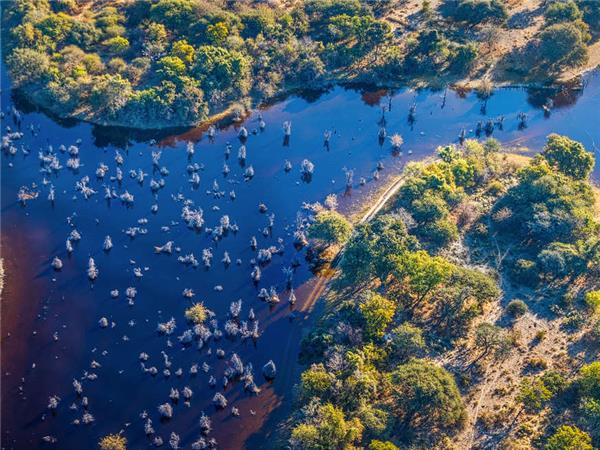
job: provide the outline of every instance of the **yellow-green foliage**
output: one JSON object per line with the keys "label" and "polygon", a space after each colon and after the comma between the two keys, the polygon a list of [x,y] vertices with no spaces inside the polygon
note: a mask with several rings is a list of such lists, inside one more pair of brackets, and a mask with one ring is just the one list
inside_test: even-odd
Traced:
{"label": "yellow-green foliage", "polygon": [[105,436],[100,440],[99,445],[102,450],[126,450],[127,439],[121,435],[113,434]]}
{"label": "yellow-green foliage", "polygon": [[359,305],[365,324],[364,329],[367,337],[373,339],[381,338],[394,317],[396,306],[395,302],[387,299],[378,294],[372,294],[364,301]]}
{"label": "yellow-green foliage", "polygon": [[600,314],[600,290],[596,290],[594,291],[590,291],[585,294],[585,300],[586,304],[594,314]]}
{"label": "yellow-green foliage", "polygon": [[192,322],[196,324],[203,323],[208,317],[208,309],[201,303],[197,303],[185,310],[185,317]]}

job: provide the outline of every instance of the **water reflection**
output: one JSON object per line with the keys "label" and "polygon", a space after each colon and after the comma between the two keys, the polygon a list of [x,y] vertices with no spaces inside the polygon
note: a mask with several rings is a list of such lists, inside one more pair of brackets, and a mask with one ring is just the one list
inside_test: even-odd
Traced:
{"label": "water reflection", "polygon": [[[148,446],[139,414],[145,409],[164,439],[175,430],[187,447],[198,436],[201,411],[212,416],[214,433],[223,448],[260,448],[264,442],[256,433],[269,432],[291,408],[292,388],[300,369],[296,363],[300,339],[312,317],[305,309],[315,300],[308,297],[316,280],[305,261],[307,255],[294,247],[293,233],[304,202],[323,201],[327,194],[338,193],[342,212],[359,211],[365,198],[381,187],[387,176],[398,174],[406,162],[431,155],[436,146],[476,136],[479,122],[481,138],[487,134],[512,145],[527,145],[538,151],[551,130],[569,135],[597,152],[600,83],[597,75],[589,75],[583,91],[540,92],[500,88],[487,100],[485,117],[481,113],[482,101],[474,93],[402,89],[396,92],[344,86],[287,98],[259,110],[266,126],[260,131],[258,112],[240,123],[219,123],[214,139],[207,139],[208,127],[157,133],[53,121],[32,109],[22,116],[23,137],[15,156],[2,155],[2,255],[9,260],[8,290],[3,294],[10,307],[3,310],[3,330],[10,328],[11,338],[2,337],[4,378],[2,383],[3,441],[6,448],[39,448],[42,436],[53,435],[59,439],[59,448],[93,448],[101,435],[124,429],[133,449]],[[259,320],[262,334],[258,341],[222,339],[199,351],[156,333],[156,325],[176,316],[180,333],[185,330],[183,310],[193,302],[181,293],[188,287],[225,323],[231,302],[242,298],[244,319],[252,307]],[[206,362],[220,383],[228,361],[215,357],[219,348],[253,364],[261,395],[251,397],[238,382],[218,390],[241,411],[241,418],[233,417],[229,410],[214,410],[207,374],[189,375],[190,366]],[[36,152],[80,140],[82,166],[77,174],[66,170],[48,176],[44,186]],[[225,214],[240,230],[216,241],[211,234],[190,230],[181,224],[181,197],[203,210],[206,226],[215,229]],[[91,427],[71,423],[82,415],[81,401],[72,390],[72,380],[92,371],[91,361],[99,361],[98,379],[83,383],[96,421]],[[171,421],[161,425],[156,407],[168,400],[170,388],[194,390],[190,409],[179,403]],[[263,270],[258,287],[250,279],[254,254],[249,242],[254,235],[260,248],[283,247]],[[141,371],[138,354],[148,352],[151,364],[163,369],[163,350],[176,368],[183,368],[183,376],[153,377]],[[94,173],[102,162],[115,174],[115,149],[120,149],[125,161],[122,185],[96,179]],[[210,270],[182,266],[176,256],[193,253],[199,256],[209,247],[215,258]],[[117,200],[103,200],[103,184],[131,192],[136,200],[128,209]],[[298,302],[292,309],[285,301],[289,293],[282,269],[298,263],[293,286]],[[74,193],[74,185],[85,175],[90,175],[90,185],[101,193],[86,201]],[[139,291],[134,308],[108,295],[114,288],[123,292],[132,285]],[[40,191],[40,197],[23,208],[16,200],[21,185]],[[83,236],[72,255],[65,252],[65,240],[74,223]],[[274,287],[283,302],[271,306],[257,299],[259,289]],[[260,378],[260,368],[273,358],[280,374],[272,383]],[[241,144],[237,135],[242,126],[248,130],[245,165],[235,164]],[[181,254],[155,254],[153,248],[173,239]],[[85,272],[90,256],[96,261],[100,275],[92,285]],[[61,396],[61,407],[55,417],[47,415],[48,396]],[[128,177],[129,169],[150,174],[145,184]],[[152,151],[163,150],[159,165],[168,168],[168,176],[152,163]],[[59,274],[50,269],[49,263],[58,254],[65,264]],[[132,238],[123,232],[132,227],[147,227],[148,233]],[[165,187],[153,193],[149,186],[150,178],[165,179]],[[11,107],[7,81],[3,77],[2,106]],[[108,254],[101,249],[106,235],[111,234],[114,246]],[[551,95],[555,107],[547,118],[541,109]],[[194,188],[188,166],[196,163],[199,185]],[[389,139],[395,132],[403,136],[403,145],[394,148]],[[58,195],[53,205],[45,200],[50,183]],[[300,169],[305,158],[315,166],[303,176]],[[99,328],[97,321],[103,316],[116,327]],[[527,113],[527,128],[520,130],[519,112]],[[293,132],[286,138],[281,124],[290,120]],[[250,181],[243,176],[250,165],[257,171]],[[226,250],[234,264],[219,264]],[[188,157],[188,142],[196,143],[193,157]],[[133,273],[139,267],[144,275],[140,280]],[[2,125],[15,126],[7,115]],[[387,132],[385,139],[378,138],[382,126]],[[269,225],[269,213],[275,213],[274,225]],[[31,152],[27,157],[20,150],[21,144]],[[40,129],[35,134],[28,131],[31,124]],[[267,207],[266,213],[259,212],[259,203]],[[58,153],[63,165],[67,155]],[[323,146],[326,130],[331,134]]]}

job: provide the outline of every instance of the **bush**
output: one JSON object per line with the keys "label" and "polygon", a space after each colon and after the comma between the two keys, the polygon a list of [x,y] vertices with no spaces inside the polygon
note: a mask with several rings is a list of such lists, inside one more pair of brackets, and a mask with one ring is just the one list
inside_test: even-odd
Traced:
{"label": "bush", "polygon": [[554,24],[564,22],[572,22],[583,19],[583,16],[576,3],[572,0],[566,1],[556,1],[549,4],[544,13],[547,24]]}
{"label": "bush", "polygon": [[546,450],[593,450],[591,438],[589,435],[578,428],[574,426],[562,425],[548,440],[545,447]]}
{"label": "bush", "polygon": [[421,329],[408,323],[403,323],[403,324],[393,329],[390,335],[390,355],[394,360],[403,361],[411,357],[418,357],[426,348],[425,340]]}
{"label": "bush", "polygon": [[419,233],[422,238],[436,248],[441,248],[446,246],[459,238],[459,233],[456,224],[446,219],[442,219],[424,226],[419,231]]}
{"label": "bush", "polygon": [[509,303],[506,308],[506,312],[513,317],[519,317],[527,313],[528,309],[527,304],[523,301],[519,299],[515,299],[510,302]]}
{"label": "bush", "polygon": [[372,440],[369,445],[368,450],[400,450],[397,446],[390,442],[389,441],[385,442],[377,440]]}
{"label": "bush", "polygon": [[128,49],[130,44],[127,38],[120,36],[115,36],[104,41],[103,44],[106,49],[109,53],[115,54],[119,54],[124,52]]}
{"label": "bush", "polygon": [[209,312],[207,308],[201,303],[195,303],[191,308],[186,309],[185,314],[186,319],[187,319],[195,324],[199,324],[204,322],[209,316]]}
{"label": "bush", "polygon": [[50,68],[50,60],[46,54],[36,50],[28,48],[16,48],[13,52],[6,60],[11,71],[13,83],[16,87],[27,84],[33,83],[41,80],[49,74]]}
{"label": "bush", "polygon": [[394,316],[396,308],[396,304],[392,301],[385,298],[378,294],[373,293],[358,305],[364,321],[364,331],[367,338],[372,339],[378,339],[382,337]]}
{"label": "bush", "polygon": [[537,284],[539,280],[539,274],[537,264],[533,261],[525,259],[517,259],[514,264],[512,268],[512,275],[514,279],[518,282],[528,286],[533,286]]}
{"label": "bush", "polygon": [[126,450],[126,446],[127,442],[126,438],[120,435],[112,434],[105,436],[100,440],[99,445],[102,450]]}
{"label": "bush", "polygon": [[600,313],[600,290],[596,290],[594,291],[590,291],[585,294],[585,302],[588,308],[595,314]]}
{"label": "bush", "polygon": [[467,22],[474,25],[484,22],[490,22],[499,23],[503,22],[507,19],[508,14],[503,2],[499,0],[460,0],[460,2],[452,13],[454,20]]}

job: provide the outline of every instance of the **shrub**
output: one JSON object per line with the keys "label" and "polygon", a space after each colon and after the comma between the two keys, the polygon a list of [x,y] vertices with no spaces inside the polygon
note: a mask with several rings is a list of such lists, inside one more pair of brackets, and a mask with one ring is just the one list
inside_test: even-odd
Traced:
{"label": "shrub", "polygon": [[591,441],[591,437],[585,432],[574,426],[562,425],[548,440],[545,447],[546,450],[594,450]]}
{"label": "shrub", "polygon": [[576,3],[572,0],[566,1],[556,1],[549,4],[544,13],[547,24],[554,24],[564,22],[572,22],[583,19],[583,16]]}
{"label": "shrub", "polygon": [[119,54],[124,52],[128,49],[130,44],[127,38],[120,36],[115,36],[104,41],[103,44],[106,49],[109,53],[115,54]]}
{"label": "shrub", "polygon": [[527,304],[523,301],[519,299],[515,299],[510,301],[506,308],[506,312],[513,317],[519,317],[527,313],[528,309]]}
{"label": "shrub", "polygon": [[563,23],[552,25],[542,31],[539,36],[540,44],[540,57],[548,64],[550,69],[559,69],[565,67],[574,67],[582,65],[586,62],[588,57],[587,48],[584,42],[584,37],[581,30],[575,25],[571,23]]}
{"label": "shrub", "polygon": [[453,12],[454,20],[467,22],[471,24],[478,24],[484,22],[494,22],[498,23],[507,20],[508,14],[503,2],[499,0],[460,0],[460,2]]}
{"label": "shrub", "polygon": [[600,313],[600,290],[596,290],[594,291],[590,291],[586,293],[584,298],[587,306],[594,314]]}
{"label": "shrub", "polygon": [[420,229],[419,233],[422,238],[436,248],[441,248],[446,246],[459,238],[459,233],[456,224],[446,219],[442,219],[437,221],[427,224]]}
{"label": "shrub", "polygon": [[537,264],[533,261],[525,259],[517,259],[514,264],[511,271],[513,276],[516,281],[528,286],[533,286],[537,284],[539,280],[539,273],[537,268]]}
{"label": "shrub", "polygon": [[28,48],[18,48],[6,59],[12,75],[12,79],[15,86],[19,86],[39,81],[49,74],[50,66],[50,60],[46,54],[36,50]]}
{"label": "shrub", "polygon": [[100,440],[99,445],[102,450],[126,450],[126,446],[127,442],[126,438],[120,435],[114,434],[109,435],[105,436]]}
{"label": "shrub", "polygon": [[420,353],[425,350],[426,346],[422,331],[421,329],[408,323],[403,323],[403,324],[393,329],[390,336],[390,354],[394,359],[402,361],[412,357],[419,356]]}
{"label": "shrub", "polygon": [[197,303],[185,310],[185,317],[190,321],[196,324],[202,323],[209,317],[209,312],[207,308],[201,303]]}
{"label": "shrub", "polygon": [[552,393],[545,384],[542,379],[538,378],[539,379],[527,379],[523,380],[520,387],[520,391],[517,397],[518,401],[522,404],[524,409],[529,412],[532,412],[540,410],[544,404],[552,398]]}
{"label": "shrub", "polygon": [[397,446],[392,443],[388,441],[385,442],[377,440],[372,440],[369,445],[368,450],[400,450]]}

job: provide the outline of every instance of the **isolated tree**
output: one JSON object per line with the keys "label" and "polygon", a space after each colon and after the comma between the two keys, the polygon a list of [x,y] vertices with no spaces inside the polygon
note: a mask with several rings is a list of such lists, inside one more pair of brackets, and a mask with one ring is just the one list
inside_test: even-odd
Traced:
{"label": "isolated tree", "polygon": [[474,363],[484,358],[490,354],[495,353],[500,356],[504,355],[510,348],[510,340],[505,330],[498,326],[488,323],[481,323],[475,331],[475,335],[474,344],[481,352],[474,362]]}

